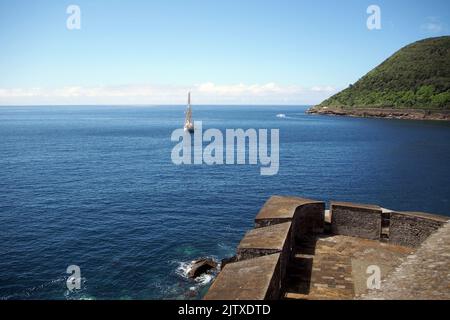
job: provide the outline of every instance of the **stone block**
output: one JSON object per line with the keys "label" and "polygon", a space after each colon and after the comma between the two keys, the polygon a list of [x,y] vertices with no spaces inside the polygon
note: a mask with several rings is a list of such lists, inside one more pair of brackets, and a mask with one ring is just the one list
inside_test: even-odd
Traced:
{"label": "stone block", "polygon": [[280,254],[279,253],[227,264],[214,281],[204,298],[206,300],[275,300],[280,298],[281,292],[280,263]]}
{"label": "stone block", "polygon": [[277,253],[281,253],[280,261],[281,275],[281,279],[283,282],[289,259],[291,258],[293,251],[293,239],[291,231],[291,223],[289,222],[284,223],[251,230],[247,233],[238,246],[236,256],[238,261],[244,260],[266,255]]}

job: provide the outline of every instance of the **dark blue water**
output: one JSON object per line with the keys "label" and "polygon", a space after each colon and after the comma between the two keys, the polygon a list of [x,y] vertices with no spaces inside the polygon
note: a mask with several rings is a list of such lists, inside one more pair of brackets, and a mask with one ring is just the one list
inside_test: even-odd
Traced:
{"label": "dark blue water", "polygon": [[[203,120],[203,128],[280,128],[280,170],[278,175],[270,177],[260,176],[260,166],[174,166],[171,161],[171,132],[182,124],[184,107],[1,107],[0,115],[0,298],[5,299],[29,298],[36,299],[112,299],[199,298],[207,288],[208,278],[190,282],[184,277],[183,270],[191,260],[204,256],[220,258],[230,255],[245,232],[252,227],[252,220],[265,201],[273,194],[294,195],[326,200],[332,199],[378,204],[398,210],[418,210],[450,215],[450,125],[446,123],[324,117],[304,115],[304,107],[196,107],[194,113],[195,120]],[[81,266],[82,290],[71,293],[66,288],[66,268],[73,264]],[[284,119],[275,117],[279,112],[287,115]]]}

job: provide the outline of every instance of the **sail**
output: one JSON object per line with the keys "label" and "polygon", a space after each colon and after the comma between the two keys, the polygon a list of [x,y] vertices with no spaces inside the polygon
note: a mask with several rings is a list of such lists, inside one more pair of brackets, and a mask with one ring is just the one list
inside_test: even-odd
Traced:
{"label": "sail", "polygon": [[188,94],[188,103],[186,113],[186,117],[185,121],[184,130],[191,133],[194,132],[194,125],[192,119],[192,111],[191,104],[190,91]]}
{"label": "sail", "polygon": [[192,112],[190,107],[189,106],[186,112],[186,115],[185,124],[190,124],[192,121]]}
{"label": "sail", "polygon": [[192,124],[192,111],[191,106],[190,91],[188,94],[188,104],[186,114],[185,124]]}

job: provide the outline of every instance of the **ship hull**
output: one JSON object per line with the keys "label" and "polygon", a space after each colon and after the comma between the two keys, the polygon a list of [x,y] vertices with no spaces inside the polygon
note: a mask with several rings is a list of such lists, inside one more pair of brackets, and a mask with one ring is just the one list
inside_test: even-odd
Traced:
{"label": "ship hull", "polygon": [[194,127],[192,126],[185,126],[184,129],[185,132],[193,133],[194,131]]}

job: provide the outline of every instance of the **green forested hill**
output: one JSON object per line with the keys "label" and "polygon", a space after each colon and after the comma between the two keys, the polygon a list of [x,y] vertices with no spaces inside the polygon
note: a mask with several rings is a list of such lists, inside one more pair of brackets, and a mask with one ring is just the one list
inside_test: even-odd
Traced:
{"label": "green forested hill", "polygon": [[353,85],[321,103],[318,107],[328,107],[377,108],[381,107],[388,108],[433,109],[450,109],[450,36],[431,38],[419,41],[409,45],[400,50]]}

